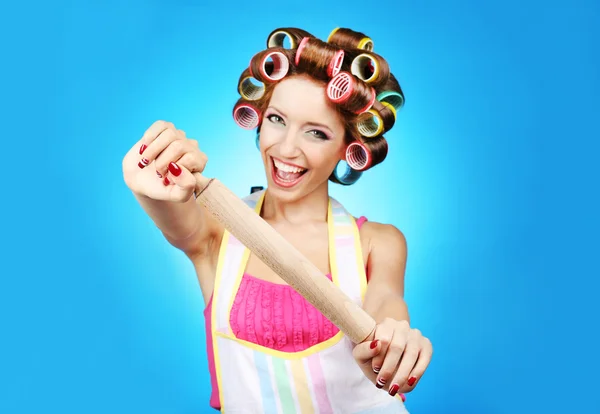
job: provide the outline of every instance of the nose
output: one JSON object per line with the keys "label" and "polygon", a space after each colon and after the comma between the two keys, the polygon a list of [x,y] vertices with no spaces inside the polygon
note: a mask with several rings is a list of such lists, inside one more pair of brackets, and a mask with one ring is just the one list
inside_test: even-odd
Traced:
{"label": "nose", "polygon": [[300,152],[299,144],[298,139],[298,132],[292,128],[288,128],[280,143],[280,152],[279,150],[281,156],[290,159],[298,156]]}

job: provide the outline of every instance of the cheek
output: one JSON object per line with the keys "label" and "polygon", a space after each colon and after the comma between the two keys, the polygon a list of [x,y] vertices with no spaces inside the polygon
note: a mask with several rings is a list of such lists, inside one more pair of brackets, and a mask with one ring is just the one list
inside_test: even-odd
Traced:
{"label": "cheek", "polygon": [[333,168],[337,163],[339,159],[338,153],[335,148],[328,148],[323,145],[312,145],[306,147],[304,151],[309,163],[310,168],[317,169],[329,170]]}
{"label": "cheek", "polygon": [[259,138],[259,142],[260,150],[263,151],[274,145],[279,139],[279,131],[271,125],[265,123],[261,127],[260,135]]}

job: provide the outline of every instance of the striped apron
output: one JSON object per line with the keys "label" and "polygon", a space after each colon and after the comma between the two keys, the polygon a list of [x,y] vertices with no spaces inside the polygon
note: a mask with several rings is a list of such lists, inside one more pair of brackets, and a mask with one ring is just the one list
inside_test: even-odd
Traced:
{"label": "striped apron", "polygon": [[[341,331],[328,340],[299,352],[283,352],[235,338],[230,325],[230,311],[248,261],[250,251],[229,232],[225,230],[220,249],[212,303],[212,334],[216,373],[222,413],[267,414],[313,414],[409,414],[399,396],[392,397],[384,390],[378,389],[366,378],[352,356],[353,344]],[[358,228],[353,217],[334,199],[330,197],[327,220],[328,225],[330,265],[333,283],[358,304],[362,303],[366,289],[366,277]],[[259,214],[265,194],[264,190],[247,195],[244,201]]]}

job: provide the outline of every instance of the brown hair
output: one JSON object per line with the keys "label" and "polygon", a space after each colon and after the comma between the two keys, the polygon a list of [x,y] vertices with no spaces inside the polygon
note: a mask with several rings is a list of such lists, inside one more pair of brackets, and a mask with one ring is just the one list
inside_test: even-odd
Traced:
{"label": "brown hair", "polygon": [[[404,95],[397,80],[391,72],[387,62],[373,51],[373,41],[363,33],[344,28],[335,29],[325,42],[300,29],[292,28],[281,28],[272,31],[267,40],[267,48],[253,56],[248,67],[243,72],[238,81],[238,91],[241,96],[234,108],[234,117],[240,126],[247,129],[261,128],[262,116],[270,101],[275,85],[283,78],[296,75],[304,75],[325,85],[328,97],[333,102],[345,126],[345,142],[348,147],[346,155],[350,169],[359,174],[346,174],[353,177],[350,182],[338,179],[335,170],[329,180],[346,185],[352,184],[360,177],[360,173],[382,162],[388,154],[388,145],[384,136],[395,124],[397,112],[404,104]],[[289,37],[291,48],[284,48],[284,37]]]}

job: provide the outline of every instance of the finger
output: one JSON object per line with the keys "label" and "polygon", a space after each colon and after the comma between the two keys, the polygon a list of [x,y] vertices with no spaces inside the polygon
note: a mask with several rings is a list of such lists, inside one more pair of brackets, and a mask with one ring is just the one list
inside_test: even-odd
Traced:
{"label": "finger", "polygon": [[169,143],[167,147],[161,151],[159,155],[155,158],[154,166],[156,170],[159,177],[168,173],[168,167],[171,162],[178,162],[182,156],[183,156],[189,151],[193,148],[184,140],[180,139],[176,139]]}
{"label": "finger", "polygon": [[375,334],[375,338],[379,339],[382,343],[382,350],[378,356],[373,359],[372,370],[377,374],[379,373],[381,368],[390,343],[391,343],[394,332],[396,321],[392,319],[385,319],[382,323],[378,325]]}
{"label": "finger", "polygon": [[154,123],[146,130],[141,139],[140,142],[141,145],[145,145],[147,146],[166,129],[171,129],[175,130],[176,129],[173,123],[161,120]]}
{"label": "finger", "polygon": [[142,157],[140,161],[141,169],[148,165],[155,160],[157,156],[175,140],[179,139],[178,135],[174,129],[169,128],[164,130],[155,138],[150,142],[144,152]]}
{"label": "finger", "polygon": [[197,150],[191,152],[187,152],[176,162],[181,166],[186,167],[192,174],[197,172],[202,173],[206,166],[208,160],[206,154]]}
{"label": "finger", "polygon": [[406,345],[397,370],[389,386],[389,393],[393,396],[397,393],[404,384],[406,384],[409,379],[409,375],[413,370],[418,360],[421,349],[421,335],[417,330],[413,330],[409,333]]}
{"label": "finger", "polygon": [[381,351],[381,341],[374,339],[376,340],[364,342],[356,345],[353,350],[353,355],[358,364],[362,367],[360,368],[366,367],[370,369],[371,360],[375,356]]}
{"label": "finger", "polygon": [[172,123],[160,120],[152,124],[144,133],[141,139],[137,143],[139,155],[143,155],[145,151],[150,143],[161,133],[165,130],[170,128],[175,129],[174,125]]}
{"label": "finger", "polygon": [[186,168],[181,166],[177,163],[171,162],[168,167],[168,171],[163,179],[163,184],[169,187],[169,193],[171,201],[183,202],[189,200],[195,190],[196,180],[192,173]]}
{"label": "finger", "polygon": [[409,330],[405,328],[403,322],[395,322],[395,327],[392,339],[389,345],[380,371],[378,375],[376,386],[382,388],[391,381],[395,373],[407,343],[407,336]]}
{"label": "finger", "polygon": [[416,386],[422,377],[425,372],[431,361],[433,350],[431,343],[428,338],[423,338],[421,348],[417,361],[412,370],[408,376],[408,379],[405,384],[400,386],[400,392],[409,392],[413,390]]}

